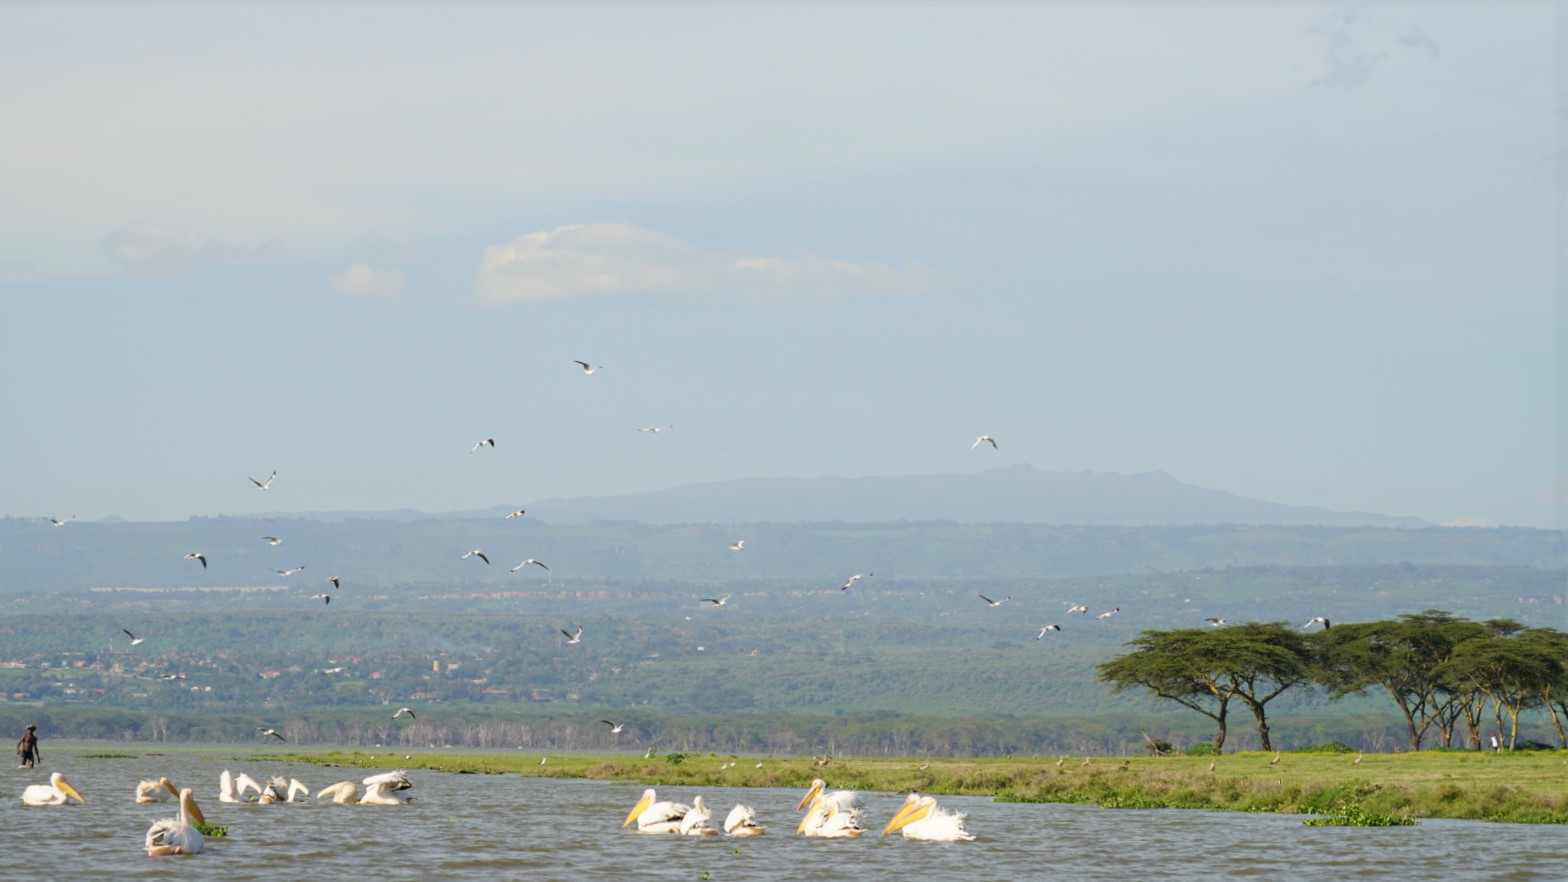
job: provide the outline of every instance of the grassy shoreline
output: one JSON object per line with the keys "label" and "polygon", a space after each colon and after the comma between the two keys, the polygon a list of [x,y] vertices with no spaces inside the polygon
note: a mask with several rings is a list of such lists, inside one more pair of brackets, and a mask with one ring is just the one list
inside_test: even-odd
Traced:
{"label": "grassy shoreline", "polygon": [[543,764],[539,753],[459,754],[378,749],[370,751],[277,752],[256,755],[254,759],[371,769],[393,767],[464,773],[617,780],[653,787],[805,787],[818,776],[837,788],[871,791],[989,796],[1000,801],[1090,804],[1110,808],[1187,808],[1313,815],[1352,812],[1399,818],[1443,818],[1522,823],[1568,824],[1568,752],[1475,753],[1435,752],[1366,755],[1359,764],[1345,754],[1285,754],[1273,765],[1274,753],[1240,753],[1216,757],[1154,757],[1038,759],[917,759],[837,758],[820,767],[809,758],[765,758],[712,754],[669,755],[551,754]]}

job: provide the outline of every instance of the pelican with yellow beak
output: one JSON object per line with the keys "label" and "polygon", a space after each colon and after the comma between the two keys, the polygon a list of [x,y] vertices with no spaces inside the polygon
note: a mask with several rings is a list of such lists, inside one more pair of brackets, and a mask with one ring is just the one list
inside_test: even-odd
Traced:
{"label": "pelican with yellow beak", "polygon": [[177,817],[163,819],[154,823],[148,830],[145,837],[145,846],[149,856],[185,855],[200,853],[204,845],[204,836],[194,825],[206,823],[195,801],[193,791],[187,787],[179,792],[179,813]]}
{"label": "pelican with yellow beak", "polygon": [[935,841],[968,841],[976,838],[964,828],[965,814],[952,812],[939,806],[934,798],[911,793],[906,798],[905,803],[885,827],[883,836],[899,830],[905,838]]}
{"label": "pelican with yellow beak", "polygon": [[810,837],[831,838],[851,838],[861,836],[866,831],[861,825],[863,810],[858,804],[851,808],[842,808],[839,802],[830,801],[831,794],[825,795],[819,792],[814,796],[806,813],[797,827],[797,833]]}
{"label": "pelican with yellow beak", "polygon": [[22,801],[24,805],[36,806],[68,804],[73,797],[78,803],[85,803],[84,799],[60,772],[51,773],[49,785],[38,784],[27,786],[22,795]]}
{"label": "pelican with yellow beak", "polygon": [[622,827],[637,823],[637,833],[681,833],[681,820],[693,810],[690,806],[669,801],[659,801],[653,788],[645,789],[641,798],[628,814]]}
{"label": "pelican with yellow beak", "polygon": [[149,779],[141,781],[137,786],[135,796],[137,804],[160,802],[166,802],[172,799],[177,799],[179,791],[166,776],[156,780]]}

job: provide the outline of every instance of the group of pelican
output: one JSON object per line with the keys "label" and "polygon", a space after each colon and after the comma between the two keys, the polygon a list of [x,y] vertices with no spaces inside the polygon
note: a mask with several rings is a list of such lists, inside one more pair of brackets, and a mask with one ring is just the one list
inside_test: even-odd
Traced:
{"label": "group of pelican", "polygon": [[[413,785],[405,770],[399,770],[364,778],[358,785],[351,781],[343,781],[323,788],[314,795],[317,800],[330,799],[332,803],[371,805],[402,805],[411,802],[413,797],[409,791]],[[220,776],[219,800],[223,802],[247,802],[253,799],[248,795],[254,790],[256,803],[265,804],[288,802],[307,802],[311,796],[309,787],[296,778],[287,780],[280,777],[271,778],[266,785],[262,785],[245,773],[235,776],[227,769]],[[156,787],[160,782],[143,782],[143,786],[151,784]],[[138,801],[141,801],[141,788],[138,787]]]}
{"label": "group of pelican", "polygon": [[[805,813],[795,831],[801,835],[825,838],[851,838],[863,835],[867,831],[862,825],[864,807],[859,794],[852,791],[828,791],[824,779],[815,779],[795,809]],[[715,835],[720,831],[708,825],[711,815],[701,796],[694,797],[691,805],[659,800],[654,789],[648,788],[626,817],[623,827],[635,824],[638,833],[672,833],[684,835]],[[941,808],[933,797],[910,793],[904,804],[884,828],[883,835],[900,832],[905,838],[940,841],[965,841],[975,839],[964,827],[966,815]],[[729,813],[723,826],[723,832],[732,836],[762,835],[766,828],[757,824],[754,810],[738,803]]]}

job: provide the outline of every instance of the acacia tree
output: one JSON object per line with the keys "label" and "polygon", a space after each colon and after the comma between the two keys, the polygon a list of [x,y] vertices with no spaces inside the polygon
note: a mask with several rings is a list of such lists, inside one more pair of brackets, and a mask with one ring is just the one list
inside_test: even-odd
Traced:
{"label": "acacia tree", "polygon": [[1448,725],[1457,696],[1448,689],[1436,669],[1451,657],[1459,642],[1486,634],[1482,625],[1455,617],[1446,611],[1427,610],[1422,613],[1401,615],[1398,619],[1337,626],[1323,634],[1323,649],[1316,679],[1328,688],[1332,699],[1378,687],[1385,690],[1406,717],[1410,750],[1419,750],[1424,737],[1434,724]]}
{"label": "acacia tree", "polygon": [[1250,623],[1221,629],[1184,629],[1169,631],[1146,631],[1128,645],[1137,649],[1098,666],[1100,679],[1110,684],[1116,693],[1137,687],[1210,717],[1218,724],[1214,747],[1222,749],[1227,733],[1227,715],[1231,699],[1242,701],[1253,713],[1263,749],[1272,749],[1265,706],[1287,689],[1303,681],[1310,670],[1310,644],[1307,638],[1282,623]]}
{"label": "acacia tree", "polygon": [[1500,633],[1492,628],[1491,633],[1465,641],[1456,646],[1452,656],[1435,671],[1439,678],[1465,684],[1490,698],[1497,716],[1498,730],[1502,729],[1502,715],[1506,712],[1509,722],[1505,741],[1511,751],[1518,740],[1518,717],[1524,710],[1542,703],[1552,684],[1560,679],[1563,666],[1558,645],[1543,632],[1524,631]]}

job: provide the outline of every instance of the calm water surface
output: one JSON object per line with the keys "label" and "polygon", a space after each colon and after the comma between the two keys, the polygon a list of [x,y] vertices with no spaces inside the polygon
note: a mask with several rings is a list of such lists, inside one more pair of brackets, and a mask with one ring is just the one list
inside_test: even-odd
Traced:
{"label": "calm water surface", "polygon": [[[941,804],[967,813],[974,842],[930,843],[876,835],[903,801],[898,794],[867,794],[868,835],[856,840],[817,840],[794,836],[800,789],[662,788],[659,796],[684,801],[703,794],[717,825],[737,801],[753,806],[769,834],[747,839],[638,835],[619,826],[644,788],[626,784],[413,771],[415,803],[402,807],[315,804],[228,804],[217,801],[218,777],[225,768],[263,780],[269,776],[298,777],[314,791],[341,780],[358,780],[377,771],[234,760],[237,750],[100,760],[56,750],[42,769],[0,772],[0,823],[11,837],[0,879],[196,879],[249,880],[338,879],[362,875],[378,880],[513,880],[648,879],[780,882],[914,878],[976,882],[1029,879],[1080,880],[1430,880],[1568,880],[1568,833],[1562,827],[1431,820],[1409,828],[1308,828],[1300,817],[1177,810],[1104,810],[1092,807],[995,803],[980,797],[941,797]],[[209,840],[207,852],[187,858],[146,858],[141,842],[152,821],[177,813],[173,803],[138,805],[133,801],[136,782],[163,775],[193,790],[209,822],[229,826],[229,837]],[[26,784],[45,782],[50,771],[62,771],[88,802],[67,807],[22,807],[19,794]]]}

